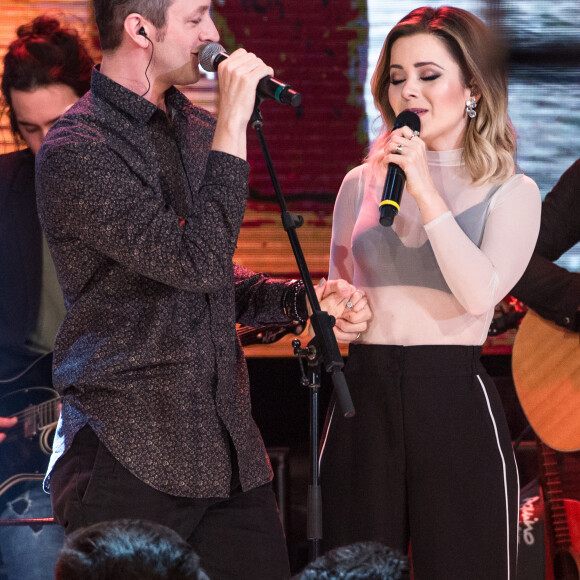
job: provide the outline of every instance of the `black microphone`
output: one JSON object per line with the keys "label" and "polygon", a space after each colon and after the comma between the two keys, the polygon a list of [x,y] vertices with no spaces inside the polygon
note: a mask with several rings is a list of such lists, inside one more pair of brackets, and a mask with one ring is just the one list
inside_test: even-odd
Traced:
{"label": "black microphone", "polygon": [[[379,207],[380,215],[379,223],[386,227],[391,226],[395,217],[399,211],[402,194],[406,179],[405,173],[396,163],[389,163],[387,174],[382,196],[382,200]],[[414,131],[420,131],[420,118],[416,113],[406,110],[399,114],[396,118],[394,123],[393,130],[406,126],[410,128]]]}
{"label": "black microphone", "polygon": [[[260,98],[270,98],[275,100],[282,104],[288,104],[294,107],[298,107],[301,102],[301,95],[295,91],[288,85],[270,76],[266,76],[260,80],[257,86],[257,93]],[[218,43],[211,43],[202,47],[199,53],[199,62],[203,69],[208,72],[216,72],[219,64],[229,56],[223,47]]]}

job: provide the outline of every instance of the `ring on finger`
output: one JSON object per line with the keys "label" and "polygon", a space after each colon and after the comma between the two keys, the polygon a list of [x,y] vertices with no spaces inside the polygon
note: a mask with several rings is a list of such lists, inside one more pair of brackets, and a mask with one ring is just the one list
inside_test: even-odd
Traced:
{"label": "ring on finger", "polygon": [[351,300],[349,299],[346,304],[346,307],[350,309],[352,309],[353,308],[353,304]]}
{"label": "ring on finger", "polygon": [[402,154],[403,148],[403,147],[400,143],[395,149],[396,154]]}

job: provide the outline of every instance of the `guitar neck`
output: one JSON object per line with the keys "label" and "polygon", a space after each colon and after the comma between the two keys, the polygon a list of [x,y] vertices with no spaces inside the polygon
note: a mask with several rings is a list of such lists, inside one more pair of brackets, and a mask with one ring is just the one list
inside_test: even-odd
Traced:
{"label": "guitar neck", "polygon": [[27,407],[14,416],[17,416],[25,437],[32,437],[39,431],[55,424],[58,420],[60,398],[55,398],[39,404]]}
{"label": "guitar neck", "polygon": [[256,344],[269,344],[277,341],[287,334],[292,334],[299,335],[304,329],[304,324],[296,322],[292,322],[286,325],[269,325],[257,328],[239,325],[236,330],[242,346],[248,346]]}
{"label": "guitar neck", "polygon": [[571,543],[563,492],[556,452],[540,440],[538,440],[538,448],[541,460],[541,469],[543,481],[544,500],[547,516],[553,532],[553,536],[554,546],[556,550],[570,550]]}

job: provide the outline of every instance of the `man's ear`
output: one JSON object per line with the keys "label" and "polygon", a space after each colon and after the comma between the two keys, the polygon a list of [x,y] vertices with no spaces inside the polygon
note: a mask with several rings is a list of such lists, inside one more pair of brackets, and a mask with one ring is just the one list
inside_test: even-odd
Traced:
{"label": "man's ear", "polygon": [[124,29],[127,36],[135,43],[147,49],[151,41],[147,31],[153,27],[138,13],[131,13],[126,18],[124,22]]}

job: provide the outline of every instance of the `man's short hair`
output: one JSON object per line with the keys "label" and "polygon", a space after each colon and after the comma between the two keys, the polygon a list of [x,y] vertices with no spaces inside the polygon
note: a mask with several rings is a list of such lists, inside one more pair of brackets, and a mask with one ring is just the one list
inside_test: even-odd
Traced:
{"label": "man's short hair", "polygon": [[159,32],[165,28],[167,11],[173,0],[93,0],[95,18],[99,33],[101,47],[102,51],[112,51],[119,47],[122,40],[125,20],[129,14],[138,13],[153,24],[158,31],[157,41],[163,40]]}
{"label": "man's short hair", "polygon": [[130,520],[122,519],[98,523],[76,531],[66,538],[65,543],[57,562],[55,572],[55,580],[163,580],[209,580],[199,565],[199,558],[191,546],[174,531],[159,524],[143,520]]}

